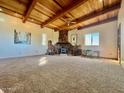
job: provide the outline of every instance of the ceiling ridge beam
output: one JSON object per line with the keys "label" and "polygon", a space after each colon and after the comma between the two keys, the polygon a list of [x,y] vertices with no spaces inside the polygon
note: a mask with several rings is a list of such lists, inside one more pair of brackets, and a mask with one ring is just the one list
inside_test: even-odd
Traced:
{"label": "ceiling ridge beam", "polygon": [[[53,0],[61,9],[65,8],[60,4],[59,3],[59,2],[55,0]],[[70,13],[68,13],[70,16],[74,18],[74,16]]]}
{"label": "ceiling ridge beam", "polygon": [[23,19],[23,23],[25,23],[30,15],[35,6],[37,2],[37,0],[32,0],[31,4],[29,6]]}
{"label": "ceiling ridge beam", "polygon": [[[56,14],[51,10],[46,7],[40,3],[39,2],[40,5],[38,6],[43,7],[46,9],[51,13],[54,15]],[[35,8],[34,7],[35,10],[48,17],[51,18],[53,16],[50,16],[37,9]],[[60,20],[64,22],[64,20],[62,19]]]}
{"label": "ceiling ridge beam", "polygon": [[[106,8],[102,10],[97,12],[93,12],[87,15],[81,17],[74,20],[71,21],[74,21],[76,22],[76,24],[71,24],[69,27],[77,25],[84,21],[91,19],[96,17],[107,13],[118,9],[120,8],[120,3],[118,3],[111,6],[107,7]],[[64,25],[59,28],[64,28],[65,30],[66,27],[69,28],[65,25]]]}
{"label": "ceiling ridge beam", "polygon": [[45,26],[49,24],[50,23],[51,23],[56,20],[58,19],[67,13],[78,7],[83,4],[87,1],[89,0],[78,0],[74,2],[73,2],[69,5],[67,7],[63,8],[63,10],[57,12],[56,15],[49,19],[43,23],[42,22],[41,26]]}

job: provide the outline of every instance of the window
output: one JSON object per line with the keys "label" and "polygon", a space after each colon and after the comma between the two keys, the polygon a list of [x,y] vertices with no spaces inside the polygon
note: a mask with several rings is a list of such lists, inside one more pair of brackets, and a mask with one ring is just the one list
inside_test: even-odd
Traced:
{"label": "window", "polygon": [[86,34],[85,37],[85,45],[88,46],[99,46],[99,33],[97,32],[98,33],[94,33]]}
{"label": "window", "polygon": [[44,45],[45,46],[47,42],[47,38],[46,34],[43,33],[42,36],[42,45]]}

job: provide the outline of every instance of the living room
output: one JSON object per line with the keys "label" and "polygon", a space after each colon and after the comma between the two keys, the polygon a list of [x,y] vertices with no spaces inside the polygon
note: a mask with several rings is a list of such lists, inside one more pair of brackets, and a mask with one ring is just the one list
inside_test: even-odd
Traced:
{"label": "living room", "polygon": [[124,8],[124,0],[10,0],[0,0],[0,93],[124,93],[124,47]]}

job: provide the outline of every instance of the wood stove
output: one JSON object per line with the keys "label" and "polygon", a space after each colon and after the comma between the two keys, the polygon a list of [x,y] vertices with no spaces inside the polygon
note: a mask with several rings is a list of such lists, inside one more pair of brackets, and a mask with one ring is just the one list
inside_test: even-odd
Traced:
{"label": "wood stove", "polygon": [[70,54],[72,49],[73,49],[73,46],[68,42],[63,43],[65,42],[60,42],[56,43],[56,44],[59,54]]}

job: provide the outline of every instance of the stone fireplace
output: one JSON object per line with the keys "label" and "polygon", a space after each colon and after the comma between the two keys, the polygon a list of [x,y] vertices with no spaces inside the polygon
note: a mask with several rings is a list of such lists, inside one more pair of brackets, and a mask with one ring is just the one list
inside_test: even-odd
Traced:
{"label": "stone fireplace", "polygon": [[68,31],[66,30],[62,31],[59,31],[59,42],[64,42],[62,43],[68,42]]}
{"label": "stone fireplace", "polygon": [[56,43],[57,48],[58,46],[59,54],[70,54],[72,50],[73,45],[72,47],[71,43],[68,42],[68,31],[59,31],[59,42]]}

